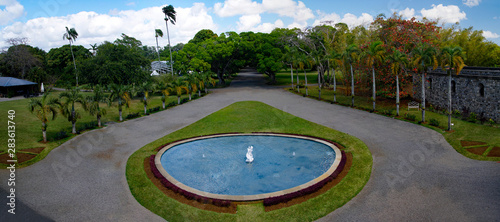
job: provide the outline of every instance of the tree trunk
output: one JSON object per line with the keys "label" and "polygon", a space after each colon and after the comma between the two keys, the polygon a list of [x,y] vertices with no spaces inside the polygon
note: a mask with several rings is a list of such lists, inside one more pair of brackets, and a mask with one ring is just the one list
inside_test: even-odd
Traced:
{"label": "tree trunk", "polygon": [[144,114],[147,115],[147,105],[144,105]]}
{"label": "tree trunk", "polygon": [[122,111],[123,110],[119,109],[119,120],[120,122],[123,121],[122,115]]}
{"label": "tree trunk", "polygon": [[164,110],[165,108],[165,101],[162,101],[162,106]]}
{"label": "tree trunk", "polygon": [[319,92],[318,97],[318,99],[321,100],[321,86],[322,84],[320,71],[318,71],[318,94]]}
{"label": "tree trunk", "polygon": [[421,104],[422,112],[422,122],[425,122],[425,75],[426,74],[422,73],[421,78],[422,83],[421,90],[422,90],[421,92],[421,96],[422,106]]}
{"label": "tree trunk", "polygon": [[99,115],[97,115],[98,127],[100,128],[102,126],[101,123],[101,116]]}
{"label": "tree trunk", "polygon": [[178,98],[178,106],[180,103],[180,96],[176,97]]}
{"label": "tree trunk", "polygon": [[334,102],[336,102],[336,80],[335,71],[336,70],[332,69],[333,80],[334,92]]}
{"label": "tree trunk", "polygon": [[74,65],[76,80],[76,86],[78,86],[78,77],[76,65],[75,59],[72,49],[72,45],[70,41],[70,49],[72,56]]}
{"label": "tree trunk", "polygon": [[296,67],[296,74],[297,72],[296,76],[297,80],[296,79],[297,87],[297,92],[300,92],[299,83],[299,77],[298,70]]}
{"label": "tree trunk", "polygon": [[74,107],[72,107],[72,113],[71,111],[72,121],[72,133],[75,134],[76,134],[76,120],[75,122],[76,113],[74,109]]}
{"label": "tree trunk", "polygon": [[448,81],[448,131],[450,131],[452,130],[451,125],[451,114],[452,106],[451,83],[452,78],[451,73],[451,66],[450,64],[450,69],[448,75],[449,76]]}
{"label": "tree trunk", "polygon": [[72,134],[76,134],[77,133],[76,130],[76,122],[72,122]]}
{"label": "tree trunk", "polygon": [[294,65],[290,64],[291,70],[291,84],[292,90],[294,88],[293,77],[293,66]]}
{"label": "tree trunk", "polygon": [[47,128],[46,123],[42,123],[42,128],[43,142],[47,142],[46,128],[46,126]]}
{"label": "tree trunk", "polygon": [[396,102],[397,112],[397,116],[399,116],[399,107],[400,103],[399,92],[399,80],[398,76],[400,75],[396,75],[396,91],[397,89],[396,96]]}
{"label": "tree trunk", "polygon": [[156,49],[158,57],[158,61],[161,62],[160,59],[159,47],[158,42],[158,38],[156,35],[156,40],[157,48]]}
{"label": "tree trunk", "polygon": [[173,66],[172,53],[171,49],[171,45],[169,35],[168,23],[168,19],[164,20],[166,21],[167,34],[169,47],[170,59],[170,65],[172,76],[174,75]]}
{"label": "tree trunk", "polygon": [[352,103],[352,107],[354,107],[354,78],[352,64],[350,64],[351,72],[351,89]]}
{"label": "tree trunk", "polygon": [[191,93],[188,94],[189,98],[189,100],[190,102],[192,98],[191,97]]}
{"label": "tree trunk", "polygon": [[305,83],[306,96],[308,96],[308,88],[307,83],[308,85],[307,78],[306,70],[304,69]]}
{"label": "tree trunk", "polygon": [[201,97],[201,90],[198,90],[198,97]]}
{"label": "tree trunk", "polygon": [[375,76],[375,72],[374,67],[372,67],[373,87],[373,99],[372,97],[373,103],[373,111],[375,111],[376,107],[376,87]]}

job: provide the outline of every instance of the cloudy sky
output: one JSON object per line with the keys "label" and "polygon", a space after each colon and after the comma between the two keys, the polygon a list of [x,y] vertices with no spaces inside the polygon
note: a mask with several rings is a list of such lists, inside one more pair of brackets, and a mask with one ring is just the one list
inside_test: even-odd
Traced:
{"label": "cloudy sky", "polygon": [[[245,31],[268,32],[277,27],[305,27],[319,24],[323,21],[345,22],[350,26],[367,25],[380,13],[390,16],[394,11],[408,18],[413,17],[435,19],[444,24],[449,25],[459,22],[462,29],[471,26],[475,29],[484,31],[483,36],[500,45],[500,0],[448,0],[442,1],[420,0],[326,0],[204,0],[179,0],[169,1],[151,0],[147,1],[129,0],[88,0],[84,1],[68,0],[0,0],[0,49],[7,47],[5,39],[26,36],[29,40],[29,44],[46,50],[68,44],[62,37],[66,27],[74,27],[80,35],[75,43],[89,48],[90,44],[113,41],[123,33],[141,40],[144,45],[155,45],[154,29],[161,28],[166,33],[164,18],[161,8],[170,3],[177,10],[177,22],[175,26],[169,25],[172,44],[188,42],[200,29],[210,29],[217,33],[232,31],[240,32]],[[160,45],[167,45],[167,36],[159,40]]]}

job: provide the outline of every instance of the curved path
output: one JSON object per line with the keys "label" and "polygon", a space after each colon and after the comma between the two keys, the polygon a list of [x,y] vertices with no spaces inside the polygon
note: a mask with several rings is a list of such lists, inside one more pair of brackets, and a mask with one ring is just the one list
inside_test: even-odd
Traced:
{"label": "curved path", "polygon": [[131,195],[125,176],[125,168],[128,157],[144,145],[190,124],[235,102],[249,100],[260,101],[297,116],[358,137],[367,144],[373,155],[373,171],[370,179],[362,191],[348,203],[320,220],[325,221],[479,221],[494,221],[500,219],[500,163],[471,160],[457,153],[440,134],[427,128],[358,110],[305,98],[264,84],[262,75],[249,71],[240,74],[229,88],[215,90],[208,96],[177,107],[142,118],[110,125],[105,128],[89,132],[74,138],[54,150],[43,160],[31,166],[16,171],[16,194],[17,202],[16,217],[6,213],[8,171],[0,169],[0,195],[5,197],[0,202],[0,221],[39,221],[43,220],[68,221],[163,221],[163,219],[144,208]]}

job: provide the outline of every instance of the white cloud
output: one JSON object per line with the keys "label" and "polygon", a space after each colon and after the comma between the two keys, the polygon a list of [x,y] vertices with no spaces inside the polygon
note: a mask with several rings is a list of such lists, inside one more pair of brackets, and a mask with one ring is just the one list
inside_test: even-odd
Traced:
{"label": "white cloud", "polygon": [[483,36],[488,39],[492,39],[499,38],[500,36],[499,34],[491,32],[492,31],[483,31]]}
{"label": "white cloud", "polygon": [[24,12],[24,7],[20,3],[15,0],[0,0],[0,6],[5,6],[5,9],[0,9],[0,25],[6,25],[18,18],[22,16]]}
{"label": "white cloud", "polygon": [[261,23],[261,16],[258,14],[254,14],[256,15],[244,15],[239,18],[239,22],[237,22],[238,28],[238,29],[240,32],[249,30],[255,26]]}
{"label": "white cloud", "polygon": [[356,15],[349,13],[346,14],[342,17],[335,13],[329,14],[322,14],[320,11],[319,15],[320,14],[321,18],[316,20],[313,24],[313,26],[321,25],[322,23],[327,21],[333,23],[333,24],[338,23],[345,23],[351,28],[361,25],[364,26],[368,25],[374,21],[374,17],[366,13],[362,13],[362,15],[358,17]]}
{"label": "white cloud", "polygon": [[428,19],[435,20],[439,20],[440,22],[449,23],[455,23],[459,22],[464,19],[466,19],[466,13],[460,10],[459,6],[453,5],[443,6],[442,4],[436,5],[433,4],[431,9],[423,9],[420,11],[423,17],[425,17]]}
{"label": "white cloud", "polygon": [[287,0],[282,0],[278,1],[274,0],[264,0],[260,3],[250,0],[225,0],[224,3],[216,3],[213,8],[216,15],[223,17],[229,17],[239,15],[252,15],[264,13],[270,13],[277,14],[280,16],[284,16],[288,17],[293,18],[295,23],[300,23],[305,26],[307,23],[306,21],[315,17],[311,9],[307,8],[305,4],[301,1]]}
{"label": "white cloud", "polygon": [[269,33],[275,29],[276,28],[283,28],[284,26],[284,24],[282,20],[279,19],[274,22],[276,23],[264,23],[256,27],[251,29],[250,31],[256,32]]}
{"label": "white cloud", "polygon": [[[29,37],[31,45],[47,50],[67,44],[67,41],[63,40],[62,36],[65,30],[65,26],[75,28],[79,34],[75,44],[89,47],[89,44],[100,43],[104,41],[113,41],[119,37],[123,33],[136,38],[146,45],[152,46],[156,44],[154,36],[154,29],[161,28],[164,32],[165,36],[159,39],[160,47],[168,44],[166,36],[166,30],[164,16],[160,7],[152,7],[139,10],[115,11],[109,14],[99,14],[95,12],[82,12],[65,16],[57,17],[36,18],[23,23],[17,22],[0,30],[0,48],[5,47],[5,39],[17,37]],[[172,45],[183,42],[188,42],[200,29],[211,29],[217,33],[217,27],[208,13],[208,8],[202,3],[194,3],[192,7],[188,8],[176,8],[177,16],[177,21],[176,25],[169,24],[170,37]]]}
{"label": "white cloud", "polygon": [[482,1],[480,0],[463,0],[463,4],[468,5],[466,6],[473,7],[479,5],[479,3]]}
{"label": "white cloud", "polygon": [[132,7],[136,6],[136,3],[134,2],[129,2],[127,3],[126,4],[126,5]]}
{"label": "white cloud", "polygon": [[402,17],[406,19],[410,19],[414,17],[415,17],[415,9],[409,9],[407,6],[407,8],[399,12],[399,13]]}
{"label": "white cloud", "polygon": [[220,17],[229,17],[237,15],[259,14],[263,12],[262,5],[258,3],[251,0],[227,0],[223,3],[219,3],[219,2],[214,5],[214,13]]}

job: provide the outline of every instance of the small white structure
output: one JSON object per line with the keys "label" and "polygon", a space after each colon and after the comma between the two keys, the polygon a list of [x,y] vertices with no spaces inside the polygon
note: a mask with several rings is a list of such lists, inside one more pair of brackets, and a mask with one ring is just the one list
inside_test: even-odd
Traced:
{"label": "small white structure", "polygon": [[44,87],[43,83],[41,83],[41,87],[40,92],[43,93],[44,93]]}
{"label": "small white structure", "polygon": [[159,76],[159,74],[156,70],[152,70],[154,71],[149,75],[154,76]]}
{"label": "small white structure", "polygon": [[151,64],[151,68],[153,71],[157,71],[157,73],[166,73],[171,72],[171,69],[169,64],[167,64],[167,61],[153,61]]}
{"label": "small white structure", "polygon": [[253,153],[252,155],[253,150],[253,146],[249,146],[247,149],[246,160],[247,163],[252,163],[254,160]]}

